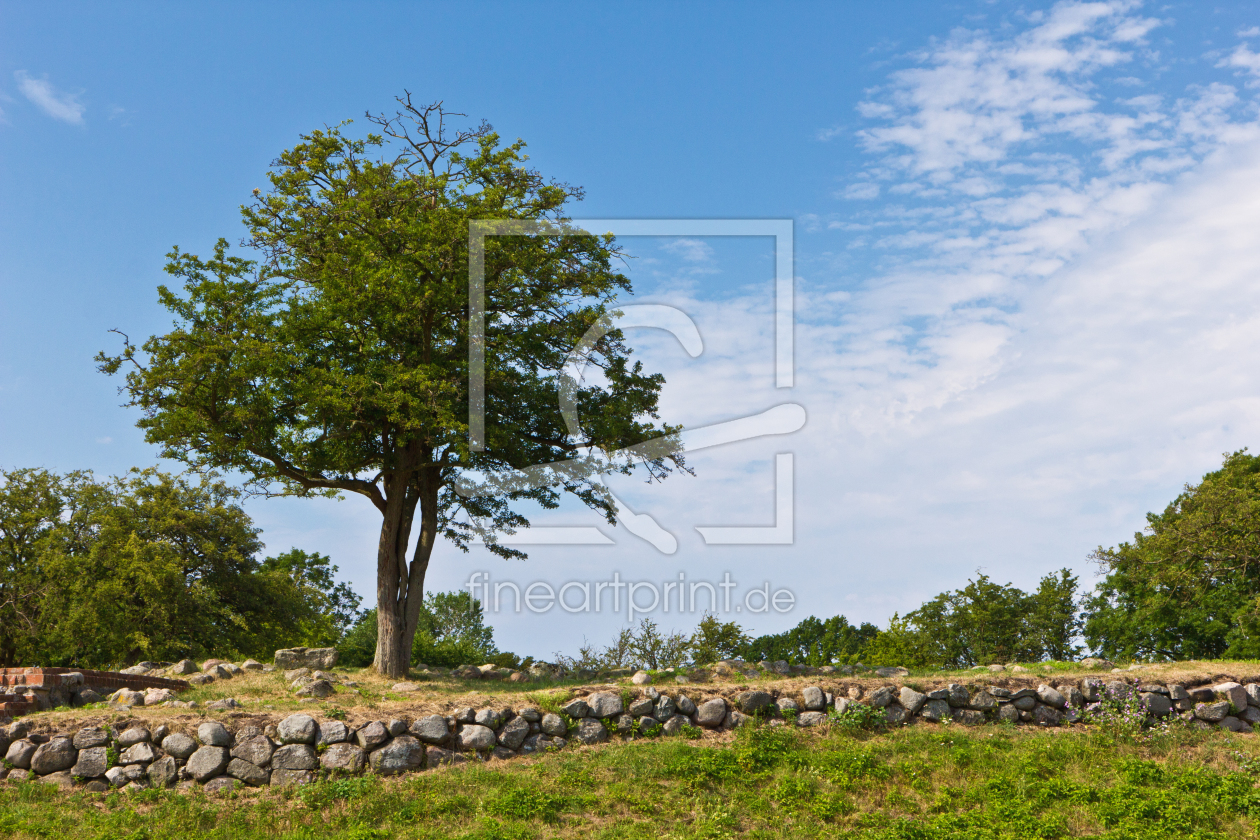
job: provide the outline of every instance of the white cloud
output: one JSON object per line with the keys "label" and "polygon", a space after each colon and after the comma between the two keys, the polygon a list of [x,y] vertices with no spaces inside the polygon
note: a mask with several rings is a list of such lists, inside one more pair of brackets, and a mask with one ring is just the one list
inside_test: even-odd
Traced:
{"label": "white cloud", "polygon": [[713,260],[713,248],[702,240],[689,238],[679,238],[665,241],[661,246],[663,250],[680,258],[689,263],[707,264]]}
{"label": "white cloud", "polygon": [[1240,30],[1236,35],[1241,38],[1255,37],[1260,36],[1260,26],[1253,26],[1244,30]]}
{"label": "white cloud", "polygon": [[77,95],[57,90],[47,78],[33,79],[24,71],[19,70],[15,74],[19,89],[24,96],[50,117],[71,124],[80,125],[84,122],[83,117],[86,106],[79,102]]}
{"label": "white cloud", "polygon": [[862,182],[847,186],[840,194],[842,198],[853,200],[868,200],[877,198],[880,193],[880,186],[872,182]]}
{"label": "white cloud", "polygon": [[1260,76],[1260,53],[1253,52],[1245,45],[1239,45],[1230,55],[1217,63],[1216,67],[1227,67],[1234,68],[1254,76]]}

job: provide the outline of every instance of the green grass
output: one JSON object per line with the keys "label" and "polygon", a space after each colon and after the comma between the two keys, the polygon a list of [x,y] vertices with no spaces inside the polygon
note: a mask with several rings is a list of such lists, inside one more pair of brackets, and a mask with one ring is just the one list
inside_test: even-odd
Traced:
{"label": "green grass", "polygon": [[391,780],[371,776],[330,779],[299,789],[269,789],[213,797],[150,791],[135,795],[64,793],[27,782],[0,788],[0,837],[154,840],[161,838],[284,838],[288,840],[392,838],[652,838],[762,838],[841,837],[874,840],[984,840],[1094,836],[1117,840],[1252,837],[1260,814],[1260,745],[1255,738],[1177,728],[1142,736],[1094,730],[1039,731],[999,727],[917,726],[880,735],[838,727],[826,734],[803,733],[784,727],[749,728],[723,746],[702,746],[679,739],[657,739],[547,755],[537,759],[471,765]]}

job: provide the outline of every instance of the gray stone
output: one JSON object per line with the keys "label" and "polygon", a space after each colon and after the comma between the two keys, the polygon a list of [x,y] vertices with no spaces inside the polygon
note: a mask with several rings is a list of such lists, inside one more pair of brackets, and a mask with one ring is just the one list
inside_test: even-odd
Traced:
{"label": "gray stone", "polygon": [[1038,725],[1043,726],[1058,726],[1062,721],[1062,713],[1056,708],[1052,706],[1044,704],[1038,704],[1033,711],[1033,722]]}
{"label": "gray stone", "polygon": [[806,686],[802,691],[802,699],[804,708],[809,711],[820,711],[826,707],[826,697],[822,689],[816,686]]}
{"label": "gray stone", "polygon": [[1067,700],[1062,693],[1050,686],[1042,684],[1037,688],[1037,696],[1041,703],[1057,709],[1064,709],[1067,705]]}
{"label": "gray stone", "polygon": [[175,759],[168,755],[158,759],[149,765],[146,775],[150,786],[159,789],[167,788],[173,786],[177,779],[179,769]]}
{"label": "gray stone", "polygon": [[269,784],[271,772],[247,761],[237,758],[231,758],[225,770],[228,776],[239,780],[250,786],[260,786]]}
{"label": "gray stone", "polygon": [[284,671],[284,678],[291,683],[300,683],[304,684],[311,677],[312,673],[309,668],[303,667]]}
{"label": "gray stone", "polygon": [[706,728],[716,728],[720,726],[727,715],[727,704],[723,698],[714,698],[700,704],[696,713],[697,725]]}
{"label": "gray stone", "polygon": [[39,776],[70,769],[77,761],[77,751],[74,747],[70,737],[56,737],[46,743],[40,745],[32,755],[29,768]]}
{"label": "gray stone", "polygon": [[1232,716],[1226,716],[1217,724],[1220,728],[1235,732],[1252,732],[1252,726],[1236,717]]}
{"label": "gray stone", "polygon": [[313,771],[301,770],[275,769],[271,775],[271,786],[278,786],[304,785],[313,783],[316,779],[316,775]]}
{"label": "gray stone", "polygon": [[682,731],[683,726],[689,725],[689,721],[687,717],[680,714],[675,714],[665,721],[662,728],[665,735],[675,735]]}
{"label": "gray stone", "polygon": [[352,774],[361,772],[365,765],[365,752],[355,744],[347,742],[338,742],[329,745],[320,757],[320,764],[326,770]]}
{"label": "gray stone", "polygon": [[775,699],[767,692],[759,690],[749,690],[740,693],[737,697],[737,703],[740,711],[746,714],[757,714],[766,712]]}
{"label": "gray stone", "polygon": [[1161,694],[1151,693],[1143,693],[1138,695],[1149,713],[1158,717],[1163,717],[1169,714],[1172,710],[1172,702],[1170,698]]}
{"label": "gray stone", "polygon": [[654,717],[649,716],[645,716],[637,720],[637,727],[639,732],[644,735],[652,735],[662,728],[662,723]]}
{"label": "gray stone", "polygon": [[260,672],[264,670],[264,664],[252,659],[247,659],[240,666],[242,670],[249,671],[256,671]]}
{"label": "gray stone", "polygon": [[467,724],[462,726],[458,733],[458,745],[461,750],[467,751],[492,749],[497,744],[497,739],[493,730],[488,727],[477,724]]}
{"label": "gray stone", "polygon": [[1256,706],[1260,706],[1260,685],[1253,683],[1251,683],[1244,686],[1244,690],[1247,695],[1249,705]]}
{"label": "gray stone", "polygon": [[1228,701],[1219,701],[1212,703],[1197,703],[1194,710],[1195,717],[1201,720],[1212,722],[1219,722],[1229,715],[1230,709],[1230,705]]}
{"label": "gray stone", "polygon": [[590,712],[590,707],[581,697],[570,701],[562,707],[562,711],[571,718],[576,719],[581,719],[587,717]]}
{"label": "gray stone", "polygon": [[947,701],[943,700],[928,700],[924,705],[920,714],[924,719],[933,722],[938,722],[951,716],[951,709]]}
{"label": "gray stone", "polygon": [[875,669],[875,674],[880,677],[887,679],[904,677],[909,675],[909,671],[903,667],[895,666],[890,667],[881,667]]}
{"label": "gray stone", "polygon": [[382,775],[395,775],[422,768],[425,764],[426,747],[419,741],[409,735],[402,735],[394,738],[387,744],[369,754],[369,764],[373,772]]}
{"label": "gray stone", "polygon": [[949,696],[949,692],[948,688],[940,688],[929,691],[925,695],[927,699],[936,700],[944,700],[948,701]]}
{"label": "gray stone", "polygon": [[162,741],[170,732],[169,726],[162,724],[153,729],[151,741],[152,742],[160,745]]}
{"label": "gray stone", "polygon": [[649,685],[652,681],[652,677],[647,672],[640,670],[635,673],[631,678],[631,682],[636,685]]}
{"label": "gray stone", "polygon": [[602,722],[594,718],[586,718],[580,721],[574,738],[584,744],[591,744],[600,743],[608,740],[609,734]]}
{"label": "gray stone", "polygon": [[1231,711],[1239,711],[1246,708],[1249,703],[1249,697],[1243,686],[1233,681],[1218,684],[1212,687],[1213,692],[1220,699],[1231,703]]}
{"label": "gray stone", "polygon": [[222,724],[216,721],[206,721],[199,725],[197,732],[197,737],[200,743],[206,746],[223,747],[229,747],[232,742],[232,736]]}
{"label": "gray stone", "polygon": [[470,724],[475,722],[475,711],[469,707],[465,707],[456,711],[453,716],[457,723],[461,723]]}
{"label": "gray stone", "polygon": [[962,684],[948,684],[946,702],[953,708],[966,708],[969,704],[969,692],[967,687]]}
{"label": "gray stone", "polygon": [[399,719],[391,719],[387,725],[387,730],[392,738],[407,734],[408,728],[406,721]]}
{"label": "gray stone", "polygon": [[93,793],[104,793],[109,791],[109,784],[106,782],[99,779],[95,779],[86,782],[84,786],[84,790]]}
{"label": "gray stone", "polygon": [[230,751],[230,756],[262,768],[269,767],[275,748],[271,740],[264,735],[259,735],[237,743]]}
{"label": "gray stone", "polygon": [[655,708],[655,704],[652,698],[648,697],[639,697],[632,701],[627,711],[633,716],[638,717],[652,714]]}
{"label": "gray stone", "polygon": [[184,676],[198,673],[199,669],[194,661],[187,659],[183,659],[173,665],[168,671],[174,676]]}
{"label": "gray stone", "polygon": [[997,716],[1000,721],[1010,723],[1017,723],[1020,719],[1020,711],[1015,708],[1013,704],[1007,703],[999,706]]}
{"label": "gray stone", "polygon": [[297,770],[315,770],[319,765],[318,758],[314,748],[307,744],[287,744],[276,749],[271,758],[272,769]]}
{"label": "gray stone", "polygon": [[[438,715],[432,715],[413,721],[410,730],[411,734],[419,740],[429,744],[441,744],[447,741],[449,732],[445,717]],[[520,719],[524,720],[523,715]]]}
{"label": "gray stone", "polygon": [[1241,720],[1253,725],[1260,723],[1260,708],[1249,705],[1247,709],[1243,710],[1238,716]]}
{"label": "gray stone", "polygon": [[694,701],[685,695],[678,695],[677,702],[678,712],[689,717],[693,716],[697,713],[698,708]]}
{"label": "gray stone", "polygon": [[104,776],[108,766],[107,748],[103,746],[95,746],[86,748],[80,750],[75,764],[72,769],[72,774],[85,778],[96,778]]}
{"label": "gray stone", "polygon": [[[909,711],[899,703],[892,703],[884,708],[885,719],[888,724],[894,726],[907,724],[911,718]],[[944,701],[926,701],[934,703],[944,703]]]}
{"label": "gray stone", "polygon": [[102,728],[98,727],[86,727],[81,729],[73,736],[72,743],[78,749],[83,749],[107,746],[110,740],[109,733]]}
{"label": "gray stone", "polygon": [[74,785],[74,780],[72,774],[67,770],[61,770],[49,773],[38,778],[38,781],[44,784],[52,784],[64,790],[70,790]]}
{"label": "gray stone", "polygon": [[982,712],[986,712],[995,710],[998,704],[996,699],[988,691],[981,689],[970,696],[968,703],[968,708]]}
{"label": "gray stone", "polygon": [[277,650],[274,656],[274,663],[277,668],[288,669],[303,667],[326,670],[334,667],[337,661],[337,652],[335,648],[319,648],[311,649],[301,647],[297,648]]}
{"label": "gray stone", "polygon": [[25,738],[29,733],[29,725],[24,721],[19,720],[12,723],[9,727],[7,734],[10,742]]}
{"label": "gray stone", "polygon": [[129,782],[126,771],[121,767],[115,766],[107,769],[105,773],[105,778],[112,787],[121,787]]}
{"label": "gray stone", "polygon": [[678,713],[678,707],[676,701],[671,697],[667,695],[662,695],[657,699],[652,716],[662,721],[666,721],[673,716]]}
{"label": "gray stone", "polygon": [[195,740],[184,733],[174,732],[162,740],[162,749],[168,754],[178,759],[188,759],[196,751],[198,746]]}
{"label": "gray stone", "polygon": [[489,728],[495,730],[499,728],[501,724],[501,715],[499,711],[494,709],[480,709],[475,716],[475,723]]}
{"label": "gray stone", "polygon": [[317,743],[322,744],[330,744],[344,742],[350,740],[350,732],[348,727],[343,722],[334,720],[324,722],[318,725],[318,732]]}
{"label": "gray stone", "polygon": [[1010,699],[1012,695],[1011,691],[1007,689],[995,686],[989,686],[985,689],[990,695],[1000,699]]}
{"label": "gray stone", "polygon": [[1067,695],[1069,707],[1081,709],[1085,704],[1084,695],[1078,687],[1074,686],[1069,686]]}
{"label": "gray stone", "polygon": [[908,714],[912,715],[918,713],[928,699],[927,695],[923,694],[908,686],[901,687],[899,698],[900,703],[906,710]]}
{"label": "gray stone", "polygon": [[505,748],[512,750],[519,750],[530,731],[529,722],[520,717],[516,717],[504,725],[498,735],[498,743]]}
{"label": "gray stone", "polygon": [[543,716],[540,723],[542,732],[548,735],[555,736],[563,736],[567,734],[567,728],[563,718],[555,714],[549,713]]}
{"label": "gray stone", "polygon": [[206,709],[218,711],[228,711],[240,708],[242,704],[234,698],[223,698],[206,703]]}
{"label": "gray stone", "polygon": [[985,713],[974,709],[954,709],[952,713],[954,721],[963,725],[974,726],[984,723],[986,719]]}
{"label": "gray stone", "polygon": [[243,785],[238,779],[227,776],[220,776],[206,781],[202,789],[206,794],[213,794],[225,791],[235,790]]}
{"label": "gray stone", "polygon": [[1017,690],[1009,695],[1011,700],[1018,700],[1028,698],[1036,699],[1037,693],[1035,689],[1025,687]]}
{"label": "gray stone", "polygon": [[610,692],[598,692],[587,697],[586,701],[589,707],[591,716],[598,718],[611,718],[622,714],[625,708],[621,696]]}
{"label": "gray stone", "polygon": [[132,727],[122,732],[118,738],[118,743],[121,748],[126,748],[142,742],[149,742],[151,738],[149,731],[142,727]]}
{"label": "gray stone", "polygon": [[335,694],[335,688],[328,680],[316,680],[299,689],[296,693],[300,697],[306,697],[318,699],[325,699]]}
{"label": "gray stone", "polygon": [[800,710],[799,706],[796,701],[790,698],[781,698],[776,704],[772,704],[771,709],[777,707],[780,713],[787,714],[797,714]]}
{"label": "gray stone", "polygon": [[[279,722],[277,729],[280,742],[286,744],[315,744],[319,727],[314,718],[307,714],[299,713],[288,716]],[[310,769],[308,768],[289,768],[293,769]]]}
{"label": "gray stone", "polygon": [[140,742],[128,748],[121,753],[118,761],[122,764],[147,764],[156,760],[160,756],[151,743],[145,742]]}
{"label": "gray stone", "polygon": [[537,708],[531,707],[526,707],[518,710],[518,716],[531,723],[537,723],[541,721],[542,717],[542,713]]}
{"label": "gray stone", "polygon": [[887,686],[882,686],[872,692],[867,699],[867,703],[872,706],[882,708],[887,706],[893,702],[895,697],[895,692],[893,687]]}
{"label": "gray stone", "polygon": [[1031,711],[1037,704],[1037,699],[1033,696],[1024,696],[1013,700],[1011,705],[1021,711]]}
{"label": "gray stone", "polygon": [[1182,685],[1170,685],[1169,688],[1174,707],[1177,711],[1184,712],[1193,711],[1194,703],[1188,692]]}
{"label": "gray stone", "polygon": [[384,724],[379,721],[373,721],[366,724],[355,733],[355,738],[359,746],[366,750],[371,750],[388,740],[388,732]]}
{"label": "gray stone", "polygon": [[227,748],[219,746],[202,746],[193,753],[188,759],[185,768],[192,777],[201,783],[221,774],[226,768],[230,758]]}
{"label": "gray stone", "polygon": [[805,711],[798,716],[796,722],[798,726],[807,727],[815,726],[826,722],[827,718],[826,713],[819,711]]}
{"label": "gray stone", "polygon": [[756,719],[752,716],[746,715],[739,711],[734,709],[729,709],[726,715],[722,722],[722,728],[728,730],[741,727]]}

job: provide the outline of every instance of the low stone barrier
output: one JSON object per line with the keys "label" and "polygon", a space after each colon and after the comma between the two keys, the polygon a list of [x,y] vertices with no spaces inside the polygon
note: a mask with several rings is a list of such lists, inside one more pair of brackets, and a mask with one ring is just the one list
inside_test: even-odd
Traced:
{"label": "low stone barrier", "polygon": [[798,695],[756,688],[725,696],[669,695],[652,688],[631,692],[595,691],[568,701],[557,714],[536,708],[459,708],[446,715],[370,721],[355,726],[298,713],[264,725],[246,724],[233,729],[210,719],[187,731],[135,722],[125,727],[91,726],[55,736],[36,734],[21,720],[0,731],[0,750],[5,757],[0,779],[37,779],[65,787],[84,786],[91,790],[162,788],[219,790],[239,786],[306,784],[324,775],[370,773],[392,775],[476,760],[506,759],[618,738],[684,734],[688,728],[733,729],[760,718],[772,725],[822,726],[860,705],[892,726],[921,722],[975,725],[993,722],[1057,727],[1127,707],[1153,719],[1181,718],[1192,725],[1247,732],[1260,720],[1260,685],[1225,682],[1210,686],[1154,685],[1091,678],[1018,689],[955,684],[923,692],[910,685],[848,686],[841,698],[819,686],[806,686]]}
{"label": "low stone barrier", "polygon": [[0,668],[0,719],[11,719],[21,715],[65,705],[77,706],[100,701],[105,696],[122,689],[144,692],[156,692],[166,700],[190,686],[186,681],[133,673],[54,667]]}

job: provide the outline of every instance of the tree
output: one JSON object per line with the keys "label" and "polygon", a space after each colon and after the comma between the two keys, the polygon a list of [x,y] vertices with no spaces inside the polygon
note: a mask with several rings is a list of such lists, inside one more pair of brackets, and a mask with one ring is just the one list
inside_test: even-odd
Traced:
{"label": "tree", "polygon": [[1090,646],[1103,655],[1122,658],[1177,659],[1260,656],[1260,458],[1241,450],[1225,456],[1221,469],[1206,474],[1198,485],[1186,485],[1183,492],[1160,513],[1147,514],[1147,530],[1115,548],[1098,548],[1092,556],[1108,574],[1086,601],[1084,635]]}
{"label": "tree", "polygon": [[713,612],[705,612],[691,638],[690,644],[694,661],[700,664],[712,663],[722,660],[739,656],[741,649],[752,640],[736,622],[721,622]]}
{"label": "tree", "polygon": [[334,575],[339,571],[329,557],[316,553],[309,553],[295,548],[279,556],[266,558],[261,565],[260,572],[264,574],[277,574],[285,576],[301,591],[303,601],[314,606],[318,621],[303,631],[303,644],[310,647],[335,646],[359,619],[361,598],[345,582],[335,582]]}
{"label": "tree", "polygon": [[[496,659],[515,660],[513,654],[504,654],[497,649],[493,639],[493,628],[485,624],[483,605],[466,591],[427,593],[420,614],[417,631],[413,641],[412,660],[447,668],[470,664],[482,664]],[[366,666],[372,663],[375,654],[378,626],[374,610],[368,610],[346,634],[338,647],[341,660],[350,665]]]}
{"label": "tree", "polygon": [[748,661],[787,661],[791,663],[818,666],[837,663],[851,664],[859,659],[866,646],[880,631],[873,625],[865,622],[859,627],[852,626],[843,615],[823,620],[810,616],[793,628],[783,633],[758,637],[741,648],[740,655]]}
{"label": "tree", "polygon": [[[377,671],[396,678],[405,675],[423,600],[424,578],[436,540],[444,536],[464,551],[479,528],[487,535],[486,547],[504,558],[525,556],[498,543],[494,535],[529,525],[513,504],[527,499],[552,508],[567,491],[615,522],[615,505],[603,491],[597,469],[544,468],[544,481],[512,484],[490,495],[461,496],[454,490],[460,477],[509,478],[528,466],[578,462],[595,451],[609,453],[678,431],[654,424],[662,376],[645,374],[616,328],[602,335],[586,356],[600,375],[571,392],[583,427],[569,430],[559,407],[558,376],[570,353],[593,326],[608,323],[615,297],[630,290],[629,280],[611,267],[620,253],[611,236],[597,237],[570,228],[563,211],[582,192],[526,169],[522,141],[502,147],[489,125],[452,132],[441,103],[417,108],[408,93],[395,117],[368,116],[381,133],[351,139],[338,127],[312,132],[274,162],[269,189],[241,211],[258,261],[230,256],[222,239],[209,260],[174,250],[166,269],[185,283],[182,297],[162,286],[159,298],[178,318],[175,330],[98,360],[107,374],[132,364],[123,390],[144,413],[139,424],[164,455],[195,467],[238,471],[254,493],[299,496],[361,494],[382,516],[377,552]],[[469,224],[483,218],[540,223],[551,236],[490,236],[485,249],[485,449],[476,451],[469,443]],[[653,478],[663,478],[682,458],[676,455],[641,458]],[[614,468],[629,473],[637,462],[622,458]],[[410,563],[406,553],[414,529],[419,533]]]}

